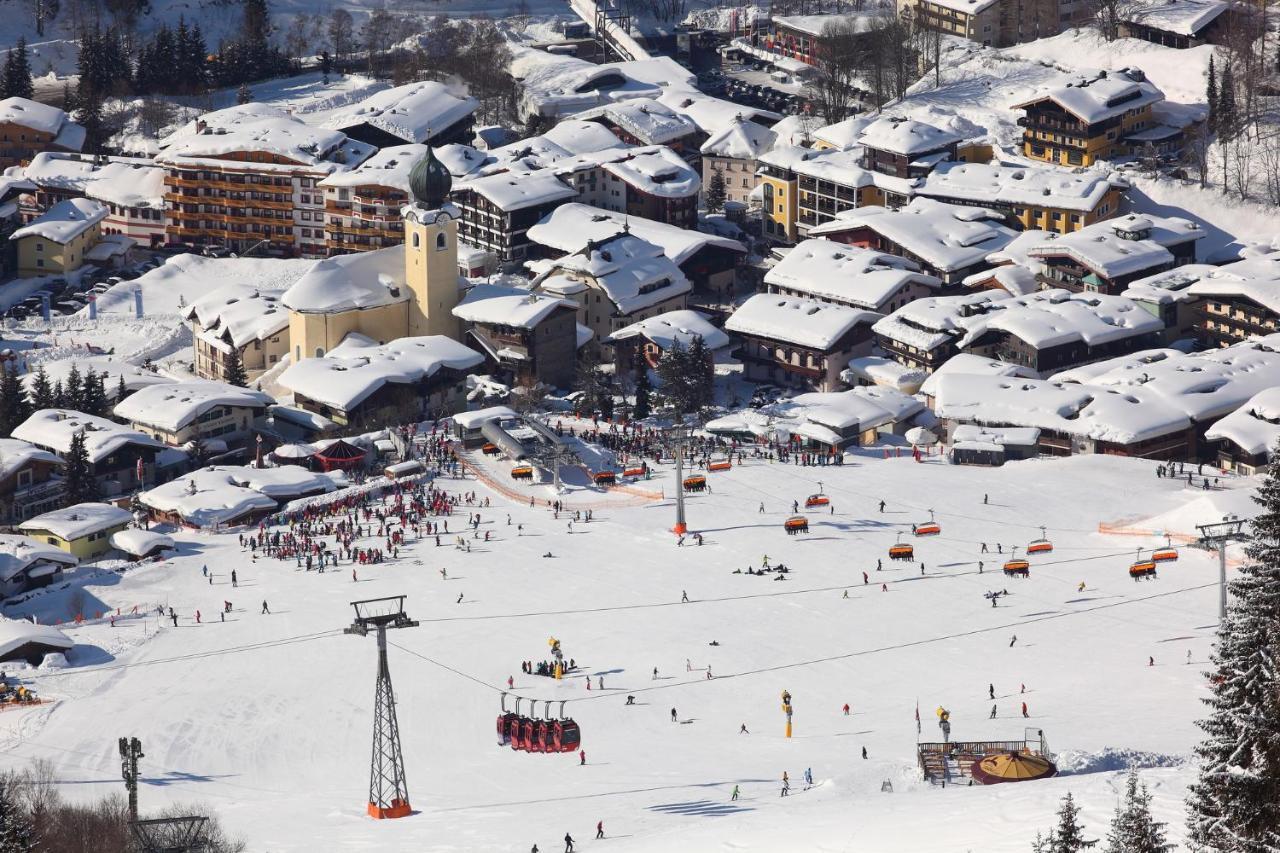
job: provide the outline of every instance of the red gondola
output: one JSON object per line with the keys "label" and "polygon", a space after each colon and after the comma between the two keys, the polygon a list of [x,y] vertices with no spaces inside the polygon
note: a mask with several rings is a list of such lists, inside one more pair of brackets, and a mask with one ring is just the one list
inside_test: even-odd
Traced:
{"label": "red gondola", "polygon": [[1177,550],[1171,546],[1171,539],[1166,536],[1166,547],[1154,551],[1152,555],[1152,560],[1157,563],[1164,562],[1172,562],[1177,560],[1179,555]]}
{"label": "red gondola", "polygon": [[731,470],[732,466],[732,462],[729,459],[710,461],[707,466],[707,470],[711,472],[718,472]]}
{"label": "red gondola", "polygon": [[644,477],[648,469],[643,465],[639,466],[628,467],[624,469],[624,476],[629,477]]}
{"label": "red gondola", "polygon": [[572,752],[580,748],[581,741],[581,732],[579,726],[573,719],[564,717],[563,710],[565,702],[561,701],[559,717],[554,723],[552,729],[552,748],[547,751],[566,752]]}
{"label": "red gondola", "polygon": [[810,508],[829,505],[830,503],[829,497],[824,494],[819,493],[807,496],[805,503],[806,508]]}
{"label": "red gondola", "polygon": [[601,471],[594,474],[593,479],[596,485],[607,486],[616,484],[616,474],[612,471]]}
{"label": "red gondola", "polygon": [[1129,572],[1130,576],[1136,581],[1146,578],[1154,579],[1157,575],[1156,564],[1154,560],[1143,560],[1141,557],[1141,549],[1138,549],[1136,561],[1130,565]]}
{"label": "red gondola", "polygon": [[522,722],[522,750],[529,752],[544,752],[543,741],[546,725],[546,721],[527,718]]}
{"label": "red gondola", "polygon": [[694,475],[684,478],[682,486],[686,492],[698,492],[706,490],[706,478],[702,475]]}
{"label": "red gondola", "polygon": [[481,449],[483,454],[488,455],[493,455],[498,453],[498,447],[492,443],[485,443]]}
{"label": "red gondola", "polygon": [[518,729],[519,716],[518,711],[520,699],[516,697],[516,711],[507,711],[505,707],[505,698],[507,694],[502,692],[502,712],[497,719],[497,728],[498,746],[510,745],[514,732]]}
{"label": "red gondola", "polygon": [[1025,578],[1029,577],[1030,563],[1025,559],[1017,558],[1016,553],[1017,548],[1014,546],[1009,560],[1004,563],[1002,568],[1005,575],[1010,576],[1016,576]]}
{"label": "red gondola", "polygon": [[[511,723],[510,732],[510,745],[513,750],[518,751],[527,751],[526,737],[532,737],[532,722],[528,717],[517,715],[516,719]],[[517,711],[518,709],[519,699],[517,699]]]}
{"label": "red gondola", "polygon": [[784,528],[787,533],[792,535],[804,532],[808,532],[808,521],[805,516],[797,515],[791,517],[784,522]]}
{"label": "red gondola", "polygon": [[533,479],[533,468],[529,465],[519,465],[511,468],[510,476],[514,479]]}

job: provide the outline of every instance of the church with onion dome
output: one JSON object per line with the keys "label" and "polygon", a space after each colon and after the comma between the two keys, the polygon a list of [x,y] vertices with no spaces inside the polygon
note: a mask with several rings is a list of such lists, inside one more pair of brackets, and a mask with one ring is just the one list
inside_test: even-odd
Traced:
{"label": "church with onion dome", "polygon": [[402,208],[404,244],[368,252],[333,257],[319,261],[284,293],[281,301],[289,313],[289,356],[295,365],[307,359],[325,357],[353,333],[382,345],[406,337],[441,336],[459,341],[462,331],[454,312],[466,281],[458,276],[458,209],[447,200],[453,179],[430,148],[409,174],[411,201]]}

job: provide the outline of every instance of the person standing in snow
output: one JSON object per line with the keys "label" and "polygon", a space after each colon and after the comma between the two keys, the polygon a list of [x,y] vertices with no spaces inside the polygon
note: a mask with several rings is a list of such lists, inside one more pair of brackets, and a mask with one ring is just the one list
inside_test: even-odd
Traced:
{"label": "person standing in snow", "polygon": [[995,719],[997,715],[997,705],[993,703],[990,714],[989,719]]}
{"label": "person standing in snow", "polygon": [[262,609],[261,613],[269,615],[270,611],[268,606],[268,602],[264,599],[262,603]]}
{"label": "person standing in snow", "polygon": [[238,587],[238,578],[236,570],[233,569],[231,573],[231,579],[233,588]]}
{"label": "person standing in snow", "polygon": [[879,512],[884,514],[886,504],[884,500],[879,500]]}
{"label": "person standing in snow", "polygon": [[989,686],[989,698],[993,700],[995,699],[994,688],[993,682]]}
{"label": "person standing in snow", "polygon": [[586,761],[585,760],[585,750],[580,750],[580,766],[585,766]]}
{"label": "person standing in snow", "polygon": [[602,839],[605,837],[603,827],[603,822],[598,820],[597,826],[597,830],[596,839]]}
{"label": "person standing in snow", "polygon": [[670,712],[671,716],[672,723],[677,722],[677,709],[673,707]]}
{"label": "person standing in snow", "polygon": [[868,759],[868,754],[865,746],[861,748],[861,755],[864,760]]}
{"label": "person standing in snow", "polygon": [[847,717],[850,713],[850,706],[847,702],[843,706],[843,714]]}
{"label": "person standing in snow", "polygon": [[1027,704],[1024,700],[1021,704],[1021,708],[1022,716],[1025,718],[1029,717],[1028,708]]}
{"label": "person standing in snow", "polygon": [[1015,633],[1014,636],[1013,634],[1009,643],[1009,647],[1013,647],[1016,643],[1017,641],[1017,637]]}
{"label": "person standing in snow", "polygon": [[731,801],[736,801],[739,797],[739,785],[735,784],[732,791],[731,796]]}
{"label": "person standing in snow", "polygon": [[569,833],[567,831],[564,838],[565,844],[564,853],[573,853],[574,849],[574,841]]}
{"label": "person standing in snow", "polygon": [[689,599],[686,591],[682,590],[682,603],[688,603]]}

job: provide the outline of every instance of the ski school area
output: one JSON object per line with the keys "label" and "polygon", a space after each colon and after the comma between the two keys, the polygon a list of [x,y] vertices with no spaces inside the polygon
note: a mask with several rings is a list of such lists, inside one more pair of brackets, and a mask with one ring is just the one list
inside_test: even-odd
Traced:
{"label": "ski school area", "polygon": [[[1137,766],[1175,843],[1183,840],[1182,806],[1218,611],[1218,555],[1184,547],[1199,524],[1245,509],[1253,481],[1233,478],[1212,493],[1157,473],[1158,462],[1101,456],[1027,460],[985,469],[869,449],[846,454],[841,465],[804,465],[745,450],[708,469],[691,453],[682,474],[711,486],[685,493],[686,537],[674,536],[676,470],[665,454],[625,491],[602,487],[582,467],[562,470],[562,490],[509,477],[510,462],[459,447],[460,462],[433,478],[312,498],[310,512],[218,533],[161,528],[178,543],[173,556],[30,597],[5,615],[68,622],[70,609],[105,616],[63,626],[75,643],[65,669],[10,672],[47,702],[0,712],[3,768],[48,759],[66,796],[91,798],[122,790],[117,738],[139,737],[143,750],[139,797],[143,812],[173,803],[203,804],[255,851],[560,851],[568,833],[581,851],[1025,851],[1070,790],[1091,838],[1104,835],[1127,769]],[[398,596],[412,626],[386,632],[409,815],[376,821],[368,813],[377,648],[372,636],[352,635],[353,602]],[[992,775],[1041,775],[1048,764],[1057,774],[1006,785]],[[1004,751],[1000,762],[978,766],[983,743]],[[301,556],[318,543],[329,556],[308,568]],[[420,500],[427,511],[400,524],[402,509]],[[578,457],[609,450],[578,437]]]}

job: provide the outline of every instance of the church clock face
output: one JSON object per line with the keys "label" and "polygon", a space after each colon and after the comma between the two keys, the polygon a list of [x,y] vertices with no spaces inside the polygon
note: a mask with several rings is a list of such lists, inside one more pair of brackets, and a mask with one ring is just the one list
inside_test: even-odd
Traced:
{"label": "church clock face", "polygon": [[449,214],[445,212],[439,212],[435,218],[434,224],[442,226],[447,224],[450,220]]}

